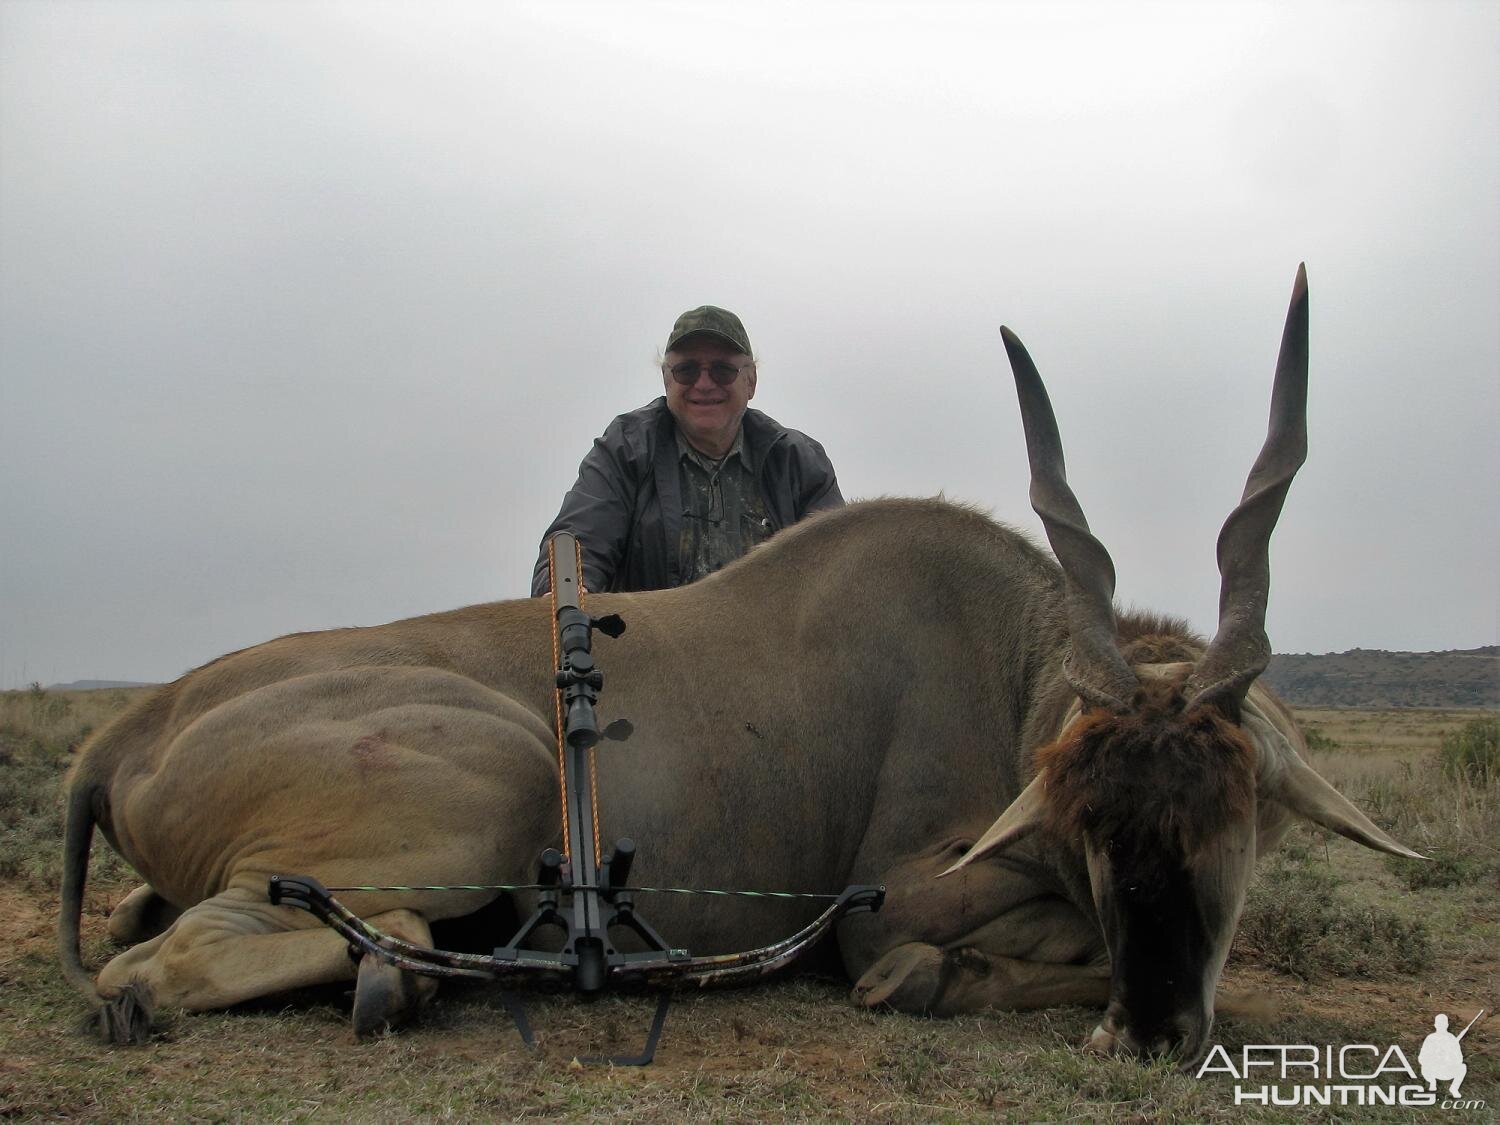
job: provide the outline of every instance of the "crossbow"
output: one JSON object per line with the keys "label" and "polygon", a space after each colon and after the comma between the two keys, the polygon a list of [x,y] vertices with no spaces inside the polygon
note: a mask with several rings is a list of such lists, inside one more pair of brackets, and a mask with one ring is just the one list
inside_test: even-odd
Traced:
{"label": "crossbow", "polygon": [[[882,885],[851,885],[837,895],[631,886],[628,878],[638,848],[630,837],[618,840],[607,858],[600,859],[594,755],[602,738],[620,738],[630,725],[621,721],[600,732],[594,707],[605,680],[592,655],[592,631],[618,638],[626,626],[617,614],[594,619],[583,608],[580,547],[575,535],[562,531],[549,540],[559,766],[565,851],[547,847],[540,855],[535,884],[450,887],[328,887],[308,876],[272,875],[267,893],[272,904],[302,907],[348,940],[351,956],[372,955],[404,971],[439,977],[481,978],[507,985],[552,982],[591,997],[609,988],[634,986],[661,990],[644,1049],[638,1055],[594,1057],[583,1061],[646,1066],[654,1056],[674,989],[689,985],[703,988],[747,984],[784,968],[811,948],[846,914],[879,910],[886,892]],[[537,892],[537,907],[508,940],[486,955],[428,948],[379,931],[338,901],[333,891],[480,890]],[[744,952],[697,956],[666,941],[635,906],[635,895],[648,892],[826,899],[831,904],[804,928],[772,944]],[[501,998],[527,1047],[537,1046],[522,1002],[504,991]],[[531,943],[544,931],[562,931],[562,947],[556,951],[534,948]],[[615,932],[632,932],[646,948],[629,952],[616,947]]]}

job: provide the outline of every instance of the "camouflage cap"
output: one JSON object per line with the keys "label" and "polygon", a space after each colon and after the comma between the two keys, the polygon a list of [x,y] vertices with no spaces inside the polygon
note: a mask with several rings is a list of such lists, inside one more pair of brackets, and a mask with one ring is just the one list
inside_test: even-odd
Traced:
{"label": "camouflage cap", "polygon": [[705,334],[719,338],[747,356],[753,355],[747,334],[741,321],[735,314],[719,307],[706,305],[682,313],[673,325],[666,347],[669,352],[682,340],[690,335]]}

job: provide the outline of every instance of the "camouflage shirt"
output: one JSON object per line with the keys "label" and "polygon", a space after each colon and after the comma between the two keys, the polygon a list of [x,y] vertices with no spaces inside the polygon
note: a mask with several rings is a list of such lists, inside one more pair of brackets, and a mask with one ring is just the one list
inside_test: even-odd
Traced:
{"label": "camouflage shirt", "polygon": [[714,573],[769,537],[773,530],[758,483],[758,475],[748,459],[742,428],[728,454],[717,462],[691,447],[678,429],[676,434],[684,516],[678,546],[680,572],[684,582],[692,582]]}
{"label": "camouflage shirt", "polygon": [[[588,591],[652,591],[683,585],[681,552],[686,510],[726,524],[711,493],[684,503],[684,468],[675,421],[663,396],[646,405],[616,417],[582,460],[578,476],[542,540],[532,575],[532,593],[544,596],[550,585],[547,542],[558,530],[570,530],[579,537],[584,553],[584,577]],[[803,433],[786,427],[751,407],[744,412],[740,431],[741,451],[728,467],[731,474],[743,464],[757,483],[737,493],[758,507],[763,504],[773,534],[813,513],[844,504],[833,466],[821,445]],[[730,533],[740,531],[740,520],[728,526]],[[711,478],[715,463],[709,460],[707,476]],[[770,537],[756,534],[751,543]]]}

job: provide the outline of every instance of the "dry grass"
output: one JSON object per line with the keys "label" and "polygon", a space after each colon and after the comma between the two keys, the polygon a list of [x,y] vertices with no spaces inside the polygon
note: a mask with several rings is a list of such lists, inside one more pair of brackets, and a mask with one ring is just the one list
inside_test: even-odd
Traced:
{"label": "dry grass", "polygon": [[[652,1009],[642,997],[607,997],[589,1004],[558,996],[530,1000],[542,1050],[523,1051],[492,988],[475,984],[444,989],[422,1026],[370,1043],[354,1043],[348,1032],[348,1000],[340,989],[317,990],[226,1013],[178,1016],[147,1049],[107,1049],[78,1033],[81,1003],[62,981],[51,949],[55,914],[56,790],[69,743],[124,702],[108,692],[69,693],[66,710],[23,692],[0,696],[0,784],[9,785],[6,808],[24,793],[27,811],[5,826],[29,872],[0,873],[0,1116],[24,1120],[513,1120],[525,1118],[641,1121],[1288,1120],[1287,1111],[1235,1106],[1224,1080],[1196,1080],[1167,1067],[1096,1058],[1078,1049],[1099,1013],[1073,1008],[931,1020],[854,1009],[843,982],[801,977],[751,991],[688,996],[673,1009],[656,1065],[643,1070],[573,1067],[574,1054],[637,1049]],[[1436,1010],[1463,1018],[1496,1002],[1500,912],[1492,883],[1406,889],[1399,875],[1374,854],[1311,830],[1298,832],[1279,867],[1265,867],[1264,887],[1291,872],[1307,884],[1328,887],[1353,910],[1377,909],[1425,931],[1432,955],[1429,968],[1388,966],[1370,978],[1287,976],[1241,948],[1226,975],[1225,992],[1240,998],[1220,1020],[1213,1038],[1233,1051],[1242,1043],[1399,1043],[1412,1057]],[[1441,735],[1466,718],[1454,713],[1313,713],[1307,718],[1337,744],[1314,758],[1358,802],[1421,848],[1424,835],[1484,849],[1494,847],[1494,792],[1481,790],[1466,803],[1427,766]],[[85,921],[86,959],[97,967],[114,952],[102,932],[108,908],[132,886],[126,871],[101,865],[97,848]],[[1480,1024],[1465,1042],[1470,1071],[1465,1093],[1500,1103],[1494,1025]],[[1406,1120],[1411,1111],[1361,1110],[1359,1120]],[[1339,1113],[1298,1112],[1296,1120],[1337,1120]]]}
{"label": "dry grass", "polygon": [[101,728],[135,699],[154,689],[149,687],[78,691],[46,691],[37,684],[25,691],[0,692],[0,732],[6,736],[12,753],[17,746],[75,749],[93,730]]}
{"label": "dry grass", "polygon": [[1412,890],[1422,884],[1441,885],[1480,884],[1500,870],[1500,775],[1457,776],[1444,768],[1437,749],[1480,719],[1494,720],[1488,713],[1463,711],[1325,712],[1298,713],[1305,726],[1321,735],[1324,746],[1311,754],[1311,764],[1357,803],[1381,826],[1434,861],[1429,864],[1391,857],[1388,862]]}
{"label": "dry grass", "polygon": [[1333,740],[1343,751],[1369,755],[1386,761],[1411,760],[1411,756],[1428,754],[1435,750],[1444,735],[1458,730],[1475,718],[1494,717],[1495,712],[1472,709],[1433,709],[1407,708],[1392,710],[1360,710],[1317,708],[1296,708],[1296,716],[1304,731],[1315,732]]}

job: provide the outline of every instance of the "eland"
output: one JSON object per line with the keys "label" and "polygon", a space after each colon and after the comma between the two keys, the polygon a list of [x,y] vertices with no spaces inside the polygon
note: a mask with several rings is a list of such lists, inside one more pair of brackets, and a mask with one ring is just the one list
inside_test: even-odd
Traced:
{"label": "eland", "polygon": [[[807,519],[707,580],[675,590],[590,596],[589,612],[621,615],[629,629],[596,651],[611,680],[599,720],[629,719],[632,737],[597,749],[601,833],[638,840],[636,883],[825,893],[856,882],[887,885],[885,909],[839,922],[838,951],[860,1004],[936,1015],[1081,1003],[1106,1007],[1094,1046],[1149,1056],[1196,1057],[1207,1040],[1215,991],[1255,862],[1300,817],[1382,851],[1411,856],[1308,767],[1292,716],[1256,681],[1271,652],[1264,631],[1269,538],[1304,449],[1308,298],[1300,269],[1275,377],[1269,438],[1218,541],[1223,584],[1219,630],[1206,645],[1167,619],[1113,612],[1113,567],[1067,484],[1058,432],[1039,375],[1018,339],[1006,330],[1032,468],[1032,495],[1057,559],[973,509],[934,500],[873,500]],[[290,635],[217,659],[146,697],[85,745],[70,776],[60,934],[62,965],[115,1041],[144,1037],[154,1004],[202,1011],[319,983],[354,980],[354,1030],[366,1036],[416,1018],[436,983],[368,955],[352,963],[341,938],[301,911],[267,901],[268,876],[297,871],[331,884],[427,887],[351,893],[348,905],[395,937],[430,945],[433,924],[487,909],[530,910],[529,892],[465,888],[531,883],[539,851],[560,841],[550,610],[544,598],[487,604],[377,626]],[[650,908],[656,925],[676,943],[706,954],[772,942],[806,922],[812,908],[800,900],[667,896]],[[95,826],[146,881],[115,910],[110,934],[128,945],[91,980],[80,959],[79,923],[90,840]]]}

